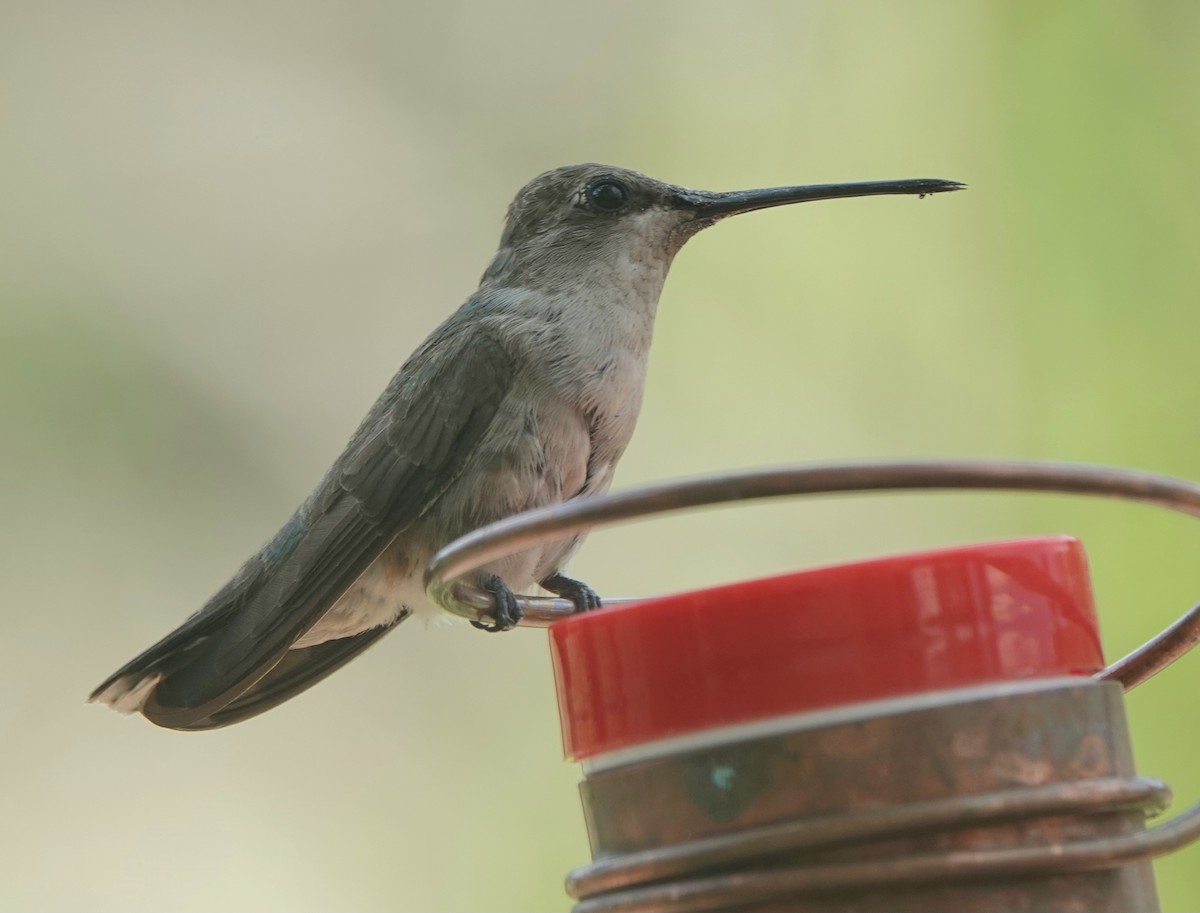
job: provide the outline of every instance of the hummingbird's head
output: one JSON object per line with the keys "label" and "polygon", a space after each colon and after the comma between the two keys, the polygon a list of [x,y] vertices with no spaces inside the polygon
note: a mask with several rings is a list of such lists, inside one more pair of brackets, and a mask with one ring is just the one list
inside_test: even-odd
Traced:
{"label": "hummingbird's head", "polygon": [[561,167],[541,174],[523,188],[510,205],[498,255],[488,274],[500,268],[507,274],[515,273],[535,285],[560,275],[565,279],[621,262],[660,267],[663,273],[680,246],[701,225],[688,230],[694,214],[678,204],[686,189],[667,184],[634,171],[602,164],[581,164]]}
{"label": "hummingbird's head", "polygon": [[533,285],[548,285],[599,270],[634,275],[641,270],[661,280],[678,250],[694,234],[728,215],[809,200],[880,194],[929,194],[962,188],[957,182],[927,179],[826,185],[793,186],[730,192],[698,191],[665,183],[628,169],[598,163],[564,166],[541,174],[523,187],[510,206],[499,250],[484,278]]}

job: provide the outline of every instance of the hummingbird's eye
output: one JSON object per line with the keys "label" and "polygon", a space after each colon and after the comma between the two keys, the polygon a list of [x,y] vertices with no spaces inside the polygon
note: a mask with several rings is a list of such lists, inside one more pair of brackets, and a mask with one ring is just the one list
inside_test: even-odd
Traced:
{"label": "hummingbird's eye", "polygon": [[611,178],[604,178],[594,182],[587,187],[585,192],[588,205],[595,210],[606,213],[615,213],[623,209],[628,205],[630,198],[629,190],[623,183]]}

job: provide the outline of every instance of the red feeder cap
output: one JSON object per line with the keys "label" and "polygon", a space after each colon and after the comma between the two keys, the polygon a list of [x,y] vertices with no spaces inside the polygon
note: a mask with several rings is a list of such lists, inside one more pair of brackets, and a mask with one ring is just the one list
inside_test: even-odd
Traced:
{"label": "red feeder cap", "polygon": [[971,685],[1066,675],[1091,675],[1104,665],[1085,554],[1080,541],[1063,535],[926,552],[829,567],[680,594],[575,616],[551,626],[550,639],[566,757],[579,759],[690,732],[853,703]]}

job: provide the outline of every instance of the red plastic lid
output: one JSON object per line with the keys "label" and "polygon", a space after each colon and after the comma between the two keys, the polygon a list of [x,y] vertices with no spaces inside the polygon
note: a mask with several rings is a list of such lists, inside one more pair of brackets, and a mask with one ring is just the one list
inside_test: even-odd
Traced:
{"label": "red plastic lid", "polygon": [[1104,665],[1085,554],[1078,539],[1062,536],[983,544],[846,564],[664,597],[575,616],[551,626],[550,637],[566,757],[578,759],[699,730],[864,701],[970,685],[1064,675],[1091,675]]}

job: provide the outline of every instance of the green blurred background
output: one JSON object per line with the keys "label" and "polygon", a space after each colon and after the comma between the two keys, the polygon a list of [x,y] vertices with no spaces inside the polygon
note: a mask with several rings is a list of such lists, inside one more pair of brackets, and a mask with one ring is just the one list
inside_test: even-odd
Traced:
{"label": "green blurred background", "polygon": [[[408,626],[315,690],[251,724],[202,735],[175,734],[82,703],[96,682],[197,608],[304,498],[406,354],[475,287],[512,194],[535,173],[564,162],[603,160],[710,190],[788,183],[933,176],[968,181],[971,190],[952,197],[839,201],[746,216],[699,236],[679,255],[662,301],[644,411],[616,486],[735,467],[848,458],[991,456],[1117,463],[1199,478],[1196,255],[1200,245],[1200,4],[1181,2],[644,3],[9,3],[0,3],[0,669],[0,908],[43,910],[563,910],[562,874],[588,859],[571,766],[561,761],[545,635],[531,630],[493,639],[461,626]],[[1195,524],[1140,508],[1048,497],[915,495],[724,509],[597,532],[571,567],[604,593],[659,593],[862,556],[1015,535],[1073,532],[1089,547],[1109,654],[1114,658],[1169,621],[1200,595]],[[1200,661],[1188,661],[1129,699],[1140,771],[1172,781],[1184,801],[1199,793]],[[1157,865],[1166,909],[1200,909],[1200,847]]]}

